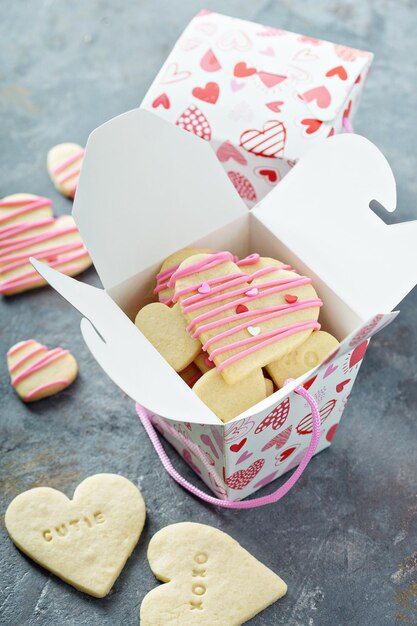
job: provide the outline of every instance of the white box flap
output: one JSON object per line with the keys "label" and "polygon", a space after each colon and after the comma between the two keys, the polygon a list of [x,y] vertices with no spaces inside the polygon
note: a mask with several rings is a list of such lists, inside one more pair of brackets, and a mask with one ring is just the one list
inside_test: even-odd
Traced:
{"label": "white box flap", "polygon": [[91,352],[108,376],[128,395],[151,411],[174,420],[219,424],[220,420],[209,410],[176,373],[115,303],[105,291],[86,284],[69,277],[32,258],[32,264],[48,283],[80,312],[85,318],[81,324],[83,336]]}
{"label": "white box flap", "polygon": [[370,317],[377,311],[388,311],[394,308],[417,283],[417,221],[387,225],[369,208],[370,201],[376,200],[390,212],[396,209],[396,187],[392,171],[384,156],[371,142],[358,135],[338,135],[327,140],[309,152],[272,192],[254,209],[254,213],[290,249],[364,320]]}
{"label": "white box flap", "polygon": [[247,210],[208,144],[189,133],[185,133],[148,111],[136,109],[111,120],[94,131],[88,140],[74,205],[73,214],[89,253],[106,289],[110,289],[133,275],[140,269],[151,265],[178,249],[245,214]]}

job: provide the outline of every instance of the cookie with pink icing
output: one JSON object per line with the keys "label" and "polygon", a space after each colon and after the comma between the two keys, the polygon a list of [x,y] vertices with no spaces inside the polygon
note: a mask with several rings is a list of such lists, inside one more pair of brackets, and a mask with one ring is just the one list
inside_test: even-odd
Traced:
{"label": "cookie with pink icing", "polygon": [[58,218],[42,217],[21,223],[14,223],[7,219],[8,226],[0,231],[0,294],[10,295],[46,285],[45,281],[34,269],[28,259],[32,256],[47,263],[52,267],[70,276],[76,275],[88,268],[92,263],[72,216],[66,215]]}
{"label": "cookie with pink icing", "polygon": [[[244,261],[236,263],[235,258],[230,252],[218,252],[209,255],[199,254],[184,260],[171,277],[168,286],[175,287],[174,302],[180,302],[182,312],[187,321],[187,331],[195,338],[200,340],[206,353],[228,385],[235,385],[253,372],[281,358],[302,344],[314,330],[321,329],[317,321],[322,303],[311,283],[311,279],[289,270],[286,266],[267,265],[250,274],[241,270]],[[251,262],[259,262],[259,255],[251,255]]]}
{"label": "cookie with pink icing", "polygon": [[84,148],[77,144],[73,143],[63,143],[55,146],[48,152],[47,159],[47,169],[51,179],[56,189],[66,196],[72,198],[74,197],[77,186],[81,168],[82,161],[84,156]]}
{"label": "cookie with pink icing", "polygon": [[172,287],[167,286],[170,280],[172,275],[178,268],[180,264],[187,258],[193,255],[201,253],[211,253],[210,249],[205,248],[187,247],[175,252],[165,259],[156,278],[156,284],[153,293],[158,296],[158,300],[163,303],[172,306],[172,297],[174,292]]}
{"label": "cookie with pink icing", "polygon": [[7,354],[7,362],[12,384],[20,398],[25,402],[33,402],[55,394],[69,386],[77,376],[77,364],[75,359],[69,351],[59,347],[50,350],[32,338],[18,343],[11,347]]}
{"label": "cookie with pink icing", "polygon": [[39,225],[44,225],[52,222],[52,202],[49,198],[26,193],[19,193],[6,196],[0,200],[0,241],[25,231],[25,224],[28,222],[35,222]]}

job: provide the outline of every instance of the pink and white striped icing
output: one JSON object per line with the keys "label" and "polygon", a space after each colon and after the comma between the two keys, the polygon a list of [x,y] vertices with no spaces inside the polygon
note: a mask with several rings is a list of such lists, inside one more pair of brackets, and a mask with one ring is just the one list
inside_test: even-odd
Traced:
{"label": "pink and white striped icing", "polygon": [[[191,312],[215,303],[220,303],[225,300],[235,299],[196,316],[187,326],[187,332],[193,332],[193,337],[197,337],[203,332],[224,324],[247,318],[251,319],[211,337],[203,346],[205,352],[219,341],[236,333],[273,318],[292,313],[308,308],[316,308],[322,306],[322,300],[314,298],[268,307],[260,308],[230,315],[203,325],[202,322],[210,319],[225,311],[229,311],[237,306],[281,292],[312,283],[310,278],[298,275],[256,284],[256,291],[251,283],[256,279],[281,269],[288,269],[289,266],[275,267],[271,266],[259,269],[252,274],[231,274],[205,281],[209,286],[216,285],[207,293],[198,292],[201,283],[176,291],[173,297],[174,302],[190,292],[194,294],[182,300],[181,305],[184,314]],[[320,324],[315,321],[306,321],[293,324],[261,333],[226,345],[210,351],[209,359],[213,360],[217,355],[248,345],[249,347],[223,361],[217,368],[219,372],[226,367],[258,350],[294,334],[307,330],[320,330]],[[201,260],[173,273],[170,280],[174,285],[176,280],[210,269],[233,259],[232,253],[222,252]],[[244,285],[231,291],[225,291],[239,285]],[[244,265],[248,263],[244,260],[239,263]]]}
{"label": "pink and white striped icing", "polygon": [[[21,342],[12,347],[7,354],[8,357],[13,356],[25,348],[33,344],[34,348],[18,361],[8,368],[11,375],[11,382],[14,387],[34,374],[40,371],[56,361],[69,354],[69,351],[59,347],[49,351],[47,347],[39,344],[33,339],[29,339]],[[65,378],[59,378],[36,387],[26,394],[23,399],[29,400],[46,389],[59,385],[68,386],[71,382]],[[13,375],[23,364],[37,356],[40,357],[24,370],[14,376]]]}
{"label": "pink and white striped icing", "polygon": [[67,181],[73,178],[77,178],[71,190],[71,195],[74,196],[77,187],[79,174],[80,174],[81,165],[72,169],[65,173],[65,170],[75,163],[83,158],[85,150],[82,147],[81,149],[54,167],[51,171],[56,178],[58,184],[61,185],[65,184]]}
{"label": "pink and white striped icing", "polygon": [[2,229],[4,224],[17,217],[24,215],[30,217],[30,213],[38,210],[41,208],[47,208],[52,206],[51,200],[40,196],[33,199],[31,198],[14,199],[6,200],[7,199],[0,200],[0,209],[13,209],[2,216],[2,211],[0,211],[0,229]]}

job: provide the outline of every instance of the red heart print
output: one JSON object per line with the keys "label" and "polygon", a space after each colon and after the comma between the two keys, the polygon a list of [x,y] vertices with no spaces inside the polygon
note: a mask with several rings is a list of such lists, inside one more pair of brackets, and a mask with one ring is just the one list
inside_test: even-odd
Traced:
{"label": "red heart print", "polygon": [[285,429],[277,435],[272,438],[268,443],[263,446],[261,451],[263,452],[273,447],[277,450],[284,446],[287,442],[291,434],[292,430],[292,426],[291,425]]}
{"label": "red heart print", "polygon": [[190,105],[181,115],[176,122],[176,125],[186,130],[195,134],[205,140],[209,141],[211,138],[211,128],[207,119],[201,111],[194,105]]}
{"label": "red heart print", "polygon": [[284,101],[275,101],[267,103],[266,102],[266,106],[272,111],[276,113],[280,113],[281,112],[281,108],[284,103]]}
{"label": "red heart print", "polygon": [[247,77],[257,73],[257,71],[255,67],[248,67],[246,63],[244,62],[240,62],[235,65],[234,70],[234,76],[242,78],[243,77]]}
{"label": "red heart print", "polygon": [[257,427],[254,432],[254,434],[258,434],[270,426],[272,426],[273,430],[277,430],[282,427],[286,420],[288,416],[290,407],[290,399],[286,397],[286,399],[273,409],[273,411],[266,416]]}
{"label": "red heart print", "polygon": [[262,130],[253,129],[243,132],[240,138],[240,145],[246,150],[256,155],[274,158],[282,157],[284,151],[286,139],[286,128],[282,122],[275,120],[271,120],[265,123]]}
{"label": "red heart print", "polygon": [[305,132],[308,134],[312,134],[318,131],[322,125],[322,121],[315,119],[306,118],[306,119],[301,120],[301,124],[307,127]]}
{"label": "red heart print", "polygon": [[350,114],[352,104],[352,100],[349,100],[348,104],[345,110],[344,111],[343,116],[344,118],[348,118]]}
{"label": "red heart print", "polygon": [[208,72],[214,72],[220,70],[222,67],[214,53],[210,48],[203,56],[200,61],[200,65],[202,69]]}
{"label": "red heart print", "polygon": [[205,87],[197,87],[193,88],[192,92],[193,96],[201,100],[211,104],[215,104],[218,99],[220,91],[219,85],[214,82],[208,82]]}
{"label": "red heart print", "polygon": [[248,307],[242,304],[238,304],[236,308],[236,313],[238,314],[242,313],[247,312],[249,311]]}
{"label": "red heart print", "polygon": [[351,379],[347,379],[337,384],[336,389],[336,390],[338,393],[342,392],[345,386],[349,383]]}
{"label": "red heart print", "polygon": [[155,98],[155,99],[152,103],[152,107],[155,108],[161,106],[166,109],[170,109],[170,102],[169,98],[166,93],[164,93]]}
{"label": "red heart print", "polygon": [[287,78],[283,75],[279,75],[267,72],[261,72],[263,71],[259,72],[258,71],[258,76],[261,81],[266,87],[270,88],[274,87],[282,82]]}
{"label": "red heart print", "polygon": [[216,152],[216,154],[221,163],[226,162],[230,159],[234,160],[242,165],[246,165],[247,161],[245,157],[240,153],[230,141],[226,141],[220,145]]}
{"label": "red heart print", "polygon": [[[296,429],[299,435],[306,435],[311,434],[313,429],[312,418],[312,414],[310,413],[301,419]],[[320,423],[322,424],[329,416],[333,410],[336,404],[336,400],[333,399],[328,401],[320,410]]]}
{"label": "red heart print", "polygon": [[298,445],[296,445],[288,448],[280,453],[277,458],[278,461],[281,462],[285,461],[289,456],[291,456],[298,447]]}
{"label": "red heart print", "polygon": [[335,134],[335,130],[334,127],[332,127],[329,132],[328,135],[328,137],[330,137],[334,135]]}
{"label": "red heart print", "polygon": [[359,84],[361,80],[361,75],[359,74],[356,79],[354,84]]}
{"label": "red heart print", "polygon": [[242,198],[251,202],[255,202],[257,198],[255,190],[253,186],[249,180],[243,175],[238,172],[234,171],[228,171],[227,174],[241,198]]}
{"label": "red heart print", "polygon": [[330,77],[337,76],[343,81],[347,80],[348,75],[347,74],[346,69],[341,65],[338,66],[333,68],[329,70],[326,74],[327,77]]}
{"label": "red heart print", "polygon": [[331,95],[328,89],[324,86],[320,86],[311,89],[303,93],[300,97],[302,99],[306,102],[309,103],[313,101],[316,101],[318,108],[326,108],[330,105],[331,101]]}
{"label": "red heart print", "polygon": [[326,434],[326,440],[331,443],[332,442],[339,424],[334,424],[334,425],[330,427]]}
{"label": "red heart print", "polygon": [[298,296],[290,294],[285,294],[284,298],[287,303],[292,304],[296,303],[298,300]]}
{"label": "red heart print", "polygon": [[229,447],[231,451],[236,453],[240,451],[245,444],[247,440],[247,438],[245,437],[238,443],[233,444]]}
{"label": "red heart print", "polygon": [[362,360],[366,352],[368,345],[368,341],[364,341],[356,347],[352,353],[352,354],[349,361],[349,367],[351,368],[353,367]]}
{"label": "red heart print", "polygon": [[276,183],[278,179],[278,175],[276,171],[276,170],[262,168],[258,170],[259,175],[265,177],[271,184]]}
{"label": "red heart print", "polygon": [[303,387],[307,390],[311,387],[317,378],[317,375],[306,381],[303,385]]}
{"label": "red heart print", "polygon": [[241,490],[246,487],[261,470],[265,463],[265,459],[259,459],[253,463],[245,470],[239,470],[235,472],[230,476],[226,478],[224,466],[223,469],[223,478],[225,483],[232,489],[237,490]]}

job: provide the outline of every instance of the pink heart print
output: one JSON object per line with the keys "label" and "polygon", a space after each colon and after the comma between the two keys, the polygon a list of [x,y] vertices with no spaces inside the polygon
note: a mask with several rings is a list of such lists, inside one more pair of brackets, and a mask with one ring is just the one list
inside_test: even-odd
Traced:
{"label": "pink heart print", "polygon": [[245,157],[240,153],[230,141],[226,141],[220,145],[216,152],[216,154],[220,162],[226,162],[231,159],[242,165],[246,165],[247,161]]}
{"label": "pink heart print", "polygon": [[292,426],[291,425],[285,429],[277,435],[273,437],[270,441],[263,446],[261,451],[263,452],[273,447],[278,450],[284,446],[287,442],[291,434],[292,430]]}
{"label": "pink heart print", "polygon": [[315,100],[317,105],[320,108],[327,108],[331,103],[331,94],[325,86],[320,86],[311,89],[303,93],[300,97],[302,99],[306,102],[309,103]]}
{"label": "pink heart print", "polygon": [[237,490],[241,490],[245,488],[254,478],[261,470],[265,463],[265,459],[261,458],[263,459],[259,459],[250,465],[247,469],[243,470],[238,470],[228,477],[226,478],[224,466],[223,469],[223,474],[224,482],[232,489]]}
{"label": "pink heart print", "polygon": [[[313,429],[312,418],[312,414],[310,413],[301,419],[296,429],[299,435],[307,435],[311,434]],[[327,402],[320,410],[320,415],[321,425],[327,419],[332,412],[336,404],[336,400],[332,399]]]}
{"label": "pink heart print", "polygon": [[211,127],[205,115],[200,111],[196,105],[190,105],[180,116],[176,122],[176,125],[186,130],[195,134],[205,140],[210,141],[211,139]]}

